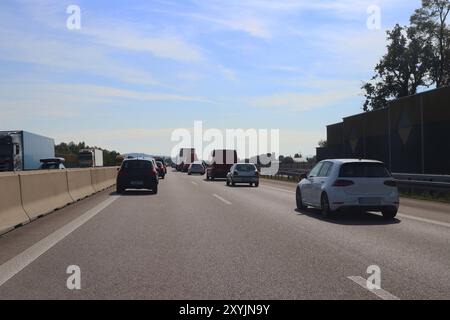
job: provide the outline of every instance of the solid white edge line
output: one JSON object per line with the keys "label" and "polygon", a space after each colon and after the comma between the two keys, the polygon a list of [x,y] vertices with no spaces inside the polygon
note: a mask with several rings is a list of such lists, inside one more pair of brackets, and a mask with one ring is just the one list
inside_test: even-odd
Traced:
{"label": "solid white edge line", "polygon": [[375,295],[384,300],[400,300],[399,298],[383,289],[369,289],[367,286],[367,280],[362,277],[358,276],[350,276],[348,278],[368,291],[375,294]]}
{"label": "solid white edge line", "polygon": [[196,182],[192,181],[191,182],[192,184],[197,186],[198,184]]}
{"label": "solid white edge line", "polygon": [[111,197],[88,211],[38,242],[24,251],[0,266],[0,287],[33,262],[66,237],[91,219],[110,205],[120,197],[118,196],[111,196]]}
{"label": "solid white edge line", "polygon": [[273,190],[285,192],[293,194],[296,194],[294,193],[296,192],[285,189],[272,187],[264,185],[262,185],[264,189],[265,188],[271,189]]}
{"label": "solid white edge line", "polygon": [[428,223],[432,224],[446,227],[450,228],[450,223],[442,222],[434,220],[418,217],[408,215],[404,214],[398,214],[398,217],[400,217],[417,221],[422,222]]}
{"label": "solid white edge line", "polygon": [[[450,223],[442,222],[434,220],[418,217],[413,216],[401,213],[396,216],[400,217],[417,221],[421,222],[428,223],[440,226],[442,226],[450,228]],[[274,190],[281,191],[293,194],[295,194],[295,192],[280,188],[271,187],[269,186],[263,185],[264,188],[266,188]]]}
{"label": "solid white edge line", "polygon": [[216,194],[213,194],[213,196],[223,202],[228,205],[232,205],[232,203]]}

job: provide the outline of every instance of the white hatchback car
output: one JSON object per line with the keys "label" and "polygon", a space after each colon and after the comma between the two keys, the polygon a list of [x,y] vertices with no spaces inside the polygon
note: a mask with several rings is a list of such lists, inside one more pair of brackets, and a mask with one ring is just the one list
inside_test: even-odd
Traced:
{"label": "white hatchback car", "polygon": [[326,160],[319,163],[313,168],[306,178],[301,180],[297,187],[296,196],[297,208],[301,210],[309,206],[321,209],[323,217],[327,218],[336,211],[354,208],[370,211],[382,212],[383,216],[389,219],[393,219],[397,214],[399,206],[399,195],[396,182],[389,171],[383,163],[379,161],[369,160],[347,159],[340,159],[336,160]]}

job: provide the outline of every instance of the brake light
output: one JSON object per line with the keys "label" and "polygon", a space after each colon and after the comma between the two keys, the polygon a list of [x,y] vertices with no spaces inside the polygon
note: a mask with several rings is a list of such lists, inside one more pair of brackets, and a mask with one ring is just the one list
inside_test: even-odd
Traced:
{"label": "brake light", "polygon": [[388,180],[384,182],[384,185],[392,187],[397,187],[397,182],[394,180]]}
{"label": "brake light", "polygon": [[127,175],[127,173],[125,171],[121,170],[120,170],[118,174],[119,177],[126,177]]}
{"label": "brake light", "polygon": [[259,176],[259,171],[256,170],[255,173],[256,176]]}
{"label": "brake light", "polygon": [[152,174],[153,176],[157,176],[157,172],[155,168],[153,166],[152,170]]}
{"label": "brake light", "polygon": [[355,184],[354,183],[354,182],[350,180],[339,179],[335,181],[333,185],[335,187],[347,187]]}

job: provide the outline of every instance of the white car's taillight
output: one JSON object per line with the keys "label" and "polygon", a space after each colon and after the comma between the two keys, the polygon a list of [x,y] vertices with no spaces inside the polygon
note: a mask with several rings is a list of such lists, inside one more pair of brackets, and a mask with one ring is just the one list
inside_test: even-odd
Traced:
{"label": "white car's taillight", "polygon": [[347,187],[355,184],[354,183],[354,182],[350,180],[340,179],[339,179],[334,182],[333,187]]}

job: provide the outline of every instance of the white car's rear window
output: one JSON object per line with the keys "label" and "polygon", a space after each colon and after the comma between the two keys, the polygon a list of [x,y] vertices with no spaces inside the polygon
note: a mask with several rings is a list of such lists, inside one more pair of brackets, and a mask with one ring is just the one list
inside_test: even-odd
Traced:
{"label": "white car's rear window", "polygon": [[239,164],[241,165],[236,165],[235,171],[245,172],[251,172],[256,170],[256,167],[254,165],[250,164]]}
{"label": "white car's rear window", "polygon": [[392,176],[387,169],[383,164],[379,163],[361,162],[355,163],[347,163],[343,164],[340,170],[340,177],[345,178],[387,178]]}

